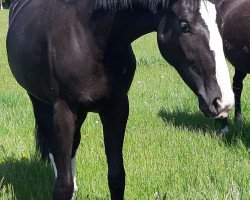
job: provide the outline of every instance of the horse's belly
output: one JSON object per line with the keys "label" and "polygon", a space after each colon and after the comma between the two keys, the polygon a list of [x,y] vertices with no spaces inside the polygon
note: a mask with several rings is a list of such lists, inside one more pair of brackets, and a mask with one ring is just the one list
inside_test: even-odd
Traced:
{"label": "horse's belly", "polygon": [[132,79],[133,73],[113,72],[112,70],[108,70],[102,64],[95,66],[88,66],[86,65],[81,67],[76,65],[73,67],[59,67],[55,70],[60,93],[60,96],[67,99],[68,101],[77,102],[81,104],[86,110],[91,111],[97,111],[103,108],[106,104],[111,102],[115,99],[120,98],[126,96],[130,86]]}

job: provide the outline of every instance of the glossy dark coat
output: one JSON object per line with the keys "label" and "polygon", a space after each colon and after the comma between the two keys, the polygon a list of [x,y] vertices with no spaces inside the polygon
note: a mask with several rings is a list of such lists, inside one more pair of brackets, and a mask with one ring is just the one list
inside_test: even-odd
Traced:
{"label": "glossy dark coat", "polygon": [[[125,172],[123,164],[122,149],[126,124],[129,112],[128,92],[133,78],[136,66],[136,61],[131,45],[134,40],[147,33],[158,30],[158,42],[163,55],[177,70],[184,80],[199,98],[201,109],[206,115],[215,116],[219,114],[222,109],[216,104],[217,100],[222,98],[220,89],[215,77],[215,65],[214,56],[209,47],[208,40],[197,27],[202,28],[206,31],[206,27],[198,11],[199,5],[199,0],[176,0],[168,7],[168,1],[156,0],[112,1],[102,0],[75,0],[71,1],[59,0],[15,0],[11,7],[10,14],[10,24],[7,39],[7,47],[9,63],[14,76],[18,82],[28,93],[33,105],[37,129],[36,133],[38,148],[41,152],[43,158],[47,158],[50,152],[52,163],[55,162],[57,176],[54,187],[53,198],[60,200],[68,200],[72,197],[74,186],[71,161],[75,154],[80,141],[80,129],[88,112],[97,112],[100,116],[103,126],[105,149],[108,165],[108,182],[111,195],[111,199],[123,199],[125,184]],[[193,29],[192,35],[188,27]]]}
{"label": "glossy dark coat", "polygon": [[218,0],[217,3],[218,21],[221,34],[222,34],[225,53],[227,58],[235,68],[235,74],[233,78],[233,89],[235,96],[235,114],[234,118],[235,122],[242,120],[241,106],[240,102],[243,86],[243,81],[247,74],[250,73],[250,11],[250,0]]}

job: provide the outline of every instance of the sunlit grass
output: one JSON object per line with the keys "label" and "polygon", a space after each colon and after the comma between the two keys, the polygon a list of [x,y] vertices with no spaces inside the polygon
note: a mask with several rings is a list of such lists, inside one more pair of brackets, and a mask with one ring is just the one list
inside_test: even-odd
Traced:
{"label": "sunlit grass", "polygon": [[3,9],[5,10],[0,10],[0,67],[4,66],[6,67],[8,66],[7,63],[6,51],[5,44],[6,33],[8,26],[8,10]]}
{"label": "sunlit grass", "polygon": [[[250,82],[246,79],[242,102],[245,119],[243,123],[237,126],[231,125],[231,131],[228,137],[222,138],[217,134],[218,126],[212,119],[204,118],[198,110],[197,99],[183,82],[174,69],[167,64],[161,57],[157,48],[155,34],[150,34],[140,39],[134,43],[134,49],[137,56],[138,68],[129,94],[130,102],[130,116],[128,122],[124,147],[124,161],[127,174],[126,179],[126,186],[125,199],[129,200],[162,199],[202,199],[221,200],[250,199],[250,165],[249,148],[250,144],[249,133],[250,128],[249,123],[250,110],[249,105],[250,93],[249,95]],[[24,90],[14,80],[8,67],[5,48],[5,39],[7,28],[7,11],[0,11],[0,78],[1,82],[0,93],[0,200],[7,200],[17,199],[22,200],[44,200],[51,199],[51,194],[53,183],[53,174],[51,166],[40,161],[35,155],[34,134],[34,121],[30,102]],[[79,191],[76,199],[109,199],[109,194],[106,177],[107,173],[107,166],[104,151],[101,122],[96,114],[89,114],[82,128],[82,138],[77,157],[77,174]]]}

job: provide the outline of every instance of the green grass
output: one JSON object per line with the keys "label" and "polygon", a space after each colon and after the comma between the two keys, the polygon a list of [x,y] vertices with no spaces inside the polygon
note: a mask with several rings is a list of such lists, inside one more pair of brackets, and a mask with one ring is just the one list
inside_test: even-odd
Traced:
{"label": "green grass", "polygon": [[0,67],[4,66],[6,67],[8,66],[7,61],[6,51],[5,46],[5,41],[6,33],[8,26],[8,10],[0,10]]}
{"label": "green grass", "polygon": [[[249,150],[250,144],[249,121],[250,111],[249,102],[250,96],[248,92],[250,88],[250,82],[246,79],[242,103],[246,121],[236,127],[231,121],[231,131],[227,138],[222,138],[217,135],[218,126],[212,119],[204,118],[198,110],[197,99],[180,78],[174,69],[167,64],[160,56],[155,39],[155,34],[150,34],[140,39],[134,43],[134,49],[137,55],[138,67],[129,95],[130,101],[130,115],[127,127],[124,148],[124,161],[127,174],[125,196],[126,200],[166,199],[191,200],[195,199],[218,200],[224,199],[229,200],[235,200],[239,199],[246,200],[250,199],[250,161]],[[31,105],[25,92],[14,80],[8,67],[5,48],[5,40],[7,28],[7,18],[8,10],[0,11],[0,78],[1,82],[0,93],[0,200],[7,200],[15,199],[20,200],[44,200],[51,199],[51,194],[53,183],[53,172],[51,166],[40,161],[35,154],[34,137],[34,122]],[[87,119],[82,128],[82,138],[77,157],[77,174],[79,191],[76,199],[88,199],[92,200],[109,199],[109,194],[106,177],[107,169],[103,143],[101,122],[96,114],[89,114]]]}

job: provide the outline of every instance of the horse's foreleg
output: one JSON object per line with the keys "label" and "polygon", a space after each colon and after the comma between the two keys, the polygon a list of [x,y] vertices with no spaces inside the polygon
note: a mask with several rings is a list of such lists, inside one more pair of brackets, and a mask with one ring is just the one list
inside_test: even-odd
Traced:
{"label": "horse's foreleg", "polygon": [[58,100],[54,106],[54,114],[53,118],[54,122],[54,145],[51,150],[52,155],[55,162],[55,168],[57,175],[54,187],[53,198],[55,200],[69,200],[72,198],[74,185],[73,180],[71,168],[72,160],[71,162],[74,134],[76,130],[76,117],[71,110],[66,102],[62,100]]}
{"label": "horse's foreleg", "polygon": [[[241,96],[243,88],[243,81],[247,74],[243,72],[238,70],[235,67],[235,74],[233,78],[233,90],[235,98],[235,113],[234,120],[236,123],[240,121],[242,121],[243,117],[241,111]],[[228,119],[226,118],[224,119],[219,119],[221,126],[221,133],[224,134],[228,132]]]}
{"label": "horse's foreleg", "polygon": [[[73,180],[74,188],[73,193],[76,193],[78,189],[76,181],[76,154],[71,160],[71,170],[73,178]],[[51,162],[54,170],[55,176],[56,179],[57,177],[57,170],[56,165],[54,159],[54,157],[52,153],[49,154],[50,160]]]}
{"label": "horse's foreleg", "polygon": [[243,88],[243,81],[247,74],[243,72],[236,69],[235,70],[235,74],[233,78],[233,89],[235,97],[235,112],[234,121],[237,122],[242,121],[243,117],[241,111],[241,96]]}
{"label": "horse's foreleg", "polygon": [[225,119],[218,119],[219,124],[220,122],[221,128],[221,134],[224,135],[228,133],[229,129],[229,125],[228,118],[223,118]]}
{"label": "horse's foreleg", "polygon": [[103,124],[105,150],[107,158],[108,166],[108,182],[112,200],[122,200],[124,195],[125,183],[125,172],[123,164],[123,158],[122,153],[123,143],[125,131],[128,115],[129,110],[128,99],[126,95],[125,97],[116,101],[112,103],[112,105],[107,107],[104,112],[100,113],[101,120]]}

